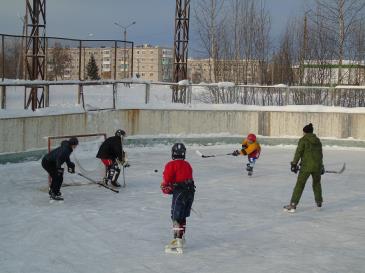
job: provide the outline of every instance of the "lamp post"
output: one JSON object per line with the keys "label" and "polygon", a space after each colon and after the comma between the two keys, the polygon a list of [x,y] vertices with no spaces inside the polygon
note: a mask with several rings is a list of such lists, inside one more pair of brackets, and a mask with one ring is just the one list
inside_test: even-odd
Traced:
{"label": "lamp post", "polygon": [[123,29],[124,46],[124,69],[123,67],[124,75],[124,79],[126,76],[126,47],[127,33],[127,29],[133,25],[136,24],[136,21],[134,21],[129,24],[130,25],[124,26],[116,22],[114,24],[119,27],[120,27],[122,31]]}

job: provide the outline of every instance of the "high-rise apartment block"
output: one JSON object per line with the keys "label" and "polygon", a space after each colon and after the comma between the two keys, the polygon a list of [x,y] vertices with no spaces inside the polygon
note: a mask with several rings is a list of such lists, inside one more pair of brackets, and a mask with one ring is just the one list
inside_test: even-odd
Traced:
{"label": "high-rise apartment block", "polygon": [[136,77],[146,80],[157,81],[172,81],[172,66],[173,62],[172,49],[157,46],[145,45],[133,47],[135,49],[119,47],[115,49],[114,47],[85,47],[79,48],[57,47],[49,48],[47,62],[48,66],[47,71],[47,79],[62,80],[84,80],[88,79],[87,71],[87,67],[92,55],[94,57],[99,73],[100,79],[122,79]]}

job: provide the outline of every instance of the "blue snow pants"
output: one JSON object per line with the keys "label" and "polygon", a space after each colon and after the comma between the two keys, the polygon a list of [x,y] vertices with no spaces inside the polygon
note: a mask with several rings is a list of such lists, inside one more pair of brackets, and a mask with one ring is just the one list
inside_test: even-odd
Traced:
{"label": "blue snow pants", "polygon": [[193,181],[189,181],[187,182],[174,184],[174,188],[173,193],[171,209],[171,219],[179,222],[184,221],[186,217],[189,217],[194,199],[195,190],[195,186]]}

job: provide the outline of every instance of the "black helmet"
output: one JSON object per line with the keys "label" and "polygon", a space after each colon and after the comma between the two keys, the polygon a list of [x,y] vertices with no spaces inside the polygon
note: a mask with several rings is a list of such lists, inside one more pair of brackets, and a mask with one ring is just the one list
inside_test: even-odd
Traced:
{"label": "black helmet", "polygon": [[78,145],[79,142],[77,138],[76,137],[72,137],[69,139],[69,143],[72,147],[74,145]]}
{"label": "black helmet", "polygon": [[123,137],[122,136],[124,137],[126,134],[124,130],[119,129],[115,132],[115,136]]}
{"label": "black helmet", "polygon": [[185,145],[182,143],[175,143],[172,147],[172,159],[185,159],[186,149]]}

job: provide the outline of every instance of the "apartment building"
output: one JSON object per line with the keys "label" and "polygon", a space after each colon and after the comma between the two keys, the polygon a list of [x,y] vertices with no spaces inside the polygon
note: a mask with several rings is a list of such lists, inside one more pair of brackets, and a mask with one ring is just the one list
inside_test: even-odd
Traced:
{"label": "apartment building", "polygon": [[208,83],[215,82],[228,81],[238,83],[250,84],[259,82],[259,77],[258,73],[259,69],[259,62],[254,60],[223,60],[203,59],[188,59],[187,68],[188,66],[188,76],[190,80],[194,83],[206,82]]}
{"label": "apartment building", "polygon": [[115,47],[92,47],[72,48],[49,48],[47,62],[47,79],[56,80],[83,80],[87,79],[87,66],[90,60],[93,55],[99,70],[99,76],[103,79],[119,79],[130,78],[132,73],[132,64],[133,66],[133,76],[141,79],[155,81],[172,81],[172,49],[157,46],[143,45],[134,47],[133,52],[131,48],[122,48],[118,47],[115,51]]}
{"label": "apartment building", "polygon": [[336,85],[339,83],[345,85],[361,85],[365,84],[365,65],[364,61],[357,61],[343,60],[341,68],[341,78],[339,81],[339,69],[338,60],[326,60],[322,61],[312,60],[306,60],[303,65],[297,65],[293,67],[295,74],[296,81],[300,83],[300,76],[301,72],[303,76],[302,84],[307,85]]}
{"label": "apartment building", "polygon": [[162,81],[171,82],[172,80],[173,57],[173,53],[172,49],[159,47],[160,46],[153,46],[147,44],[143,45],[134,47],[134,74],[138,77],[142,79],[154,81]]}

